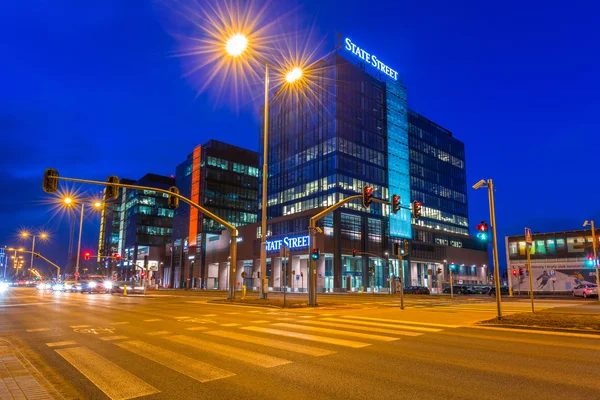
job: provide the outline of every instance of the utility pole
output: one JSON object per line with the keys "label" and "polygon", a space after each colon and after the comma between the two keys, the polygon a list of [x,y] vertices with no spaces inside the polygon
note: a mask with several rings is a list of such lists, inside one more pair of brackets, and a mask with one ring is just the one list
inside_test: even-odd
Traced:
{"label": "utility pole", "polygon": [[531,254],[532,242],[533,244],[531,229],[525,228],[526,249],[527,263],[527,267],[529,278],[529,292],[531,303],[532,313],[534,313],[534,302],[533,285],[532,281],[531,260]]}
{"label": "utility pole", "polygon": [[595,228],[594,221],[589,221],[592,223],[590,224],[587,220],[586,220],[583,225],[584,226],[591,225],[592,234],[593,248],[594,265],[596,278],[597,290],[598,295],[597,295],[599,302],[600,300],[600,280],[599,267],[597,257],[597,240],[595,232]]}

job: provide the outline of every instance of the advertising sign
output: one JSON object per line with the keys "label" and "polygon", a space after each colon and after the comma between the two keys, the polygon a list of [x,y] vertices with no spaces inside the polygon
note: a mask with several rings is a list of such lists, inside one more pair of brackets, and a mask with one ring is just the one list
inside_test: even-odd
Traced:
{"label": "advertising sign", "polygon": [[308,248],[310,240],[309,235],[304,235],[306,236],[285,237],[281,239],[273,240],[266,240],[266,250],[267,252],[280,250],[282,245],[287,246],[290,250],[304,248]]}
{"label": "advertising sign", "polygon": [[[532,265],[531,271],[533,282],[533,291],[571,291],[577,286],[581,284],[595,284],[595,269],[591,268],[586,268],[580,265],[562,265],[536,266]],[[525,264],[521,265],[512,265],[517,268],[524,268],[524,275],[513,277],[513,290],[517,290],[520,284],[521,290],[527,290],[529,285],[528,280],[528,272]]]}

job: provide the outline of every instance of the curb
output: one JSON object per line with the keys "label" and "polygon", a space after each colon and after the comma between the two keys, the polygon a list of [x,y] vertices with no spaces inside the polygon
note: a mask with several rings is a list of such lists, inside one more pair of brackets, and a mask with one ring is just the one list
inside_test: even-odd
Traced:
{"label": "curb", "polygon": [[541,331],[557,332],[568,333],[572,333],[585,334],[591,336],[600,336],[600,330],[589,330],[569,328],[559,328],[547,327],[524,325],[502,324],[485,324],[479,323],[474,326],[491,327],[499,327],[509,329],[514,329],[516,330],[523,329]]}

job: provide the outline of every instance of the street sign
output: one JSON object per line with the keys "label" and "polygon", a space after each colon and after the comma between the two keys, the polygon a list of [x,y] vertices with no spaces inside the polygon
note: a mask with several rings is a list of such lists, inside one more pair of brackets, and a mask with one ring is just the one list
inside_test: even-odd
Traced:
{"label": "street sign", "polygon": [[296,280],[300,280],[300,275],[296,275]]}
{"label": "street sign", "polygon": [[532,244],[532,233],[530,228],[525,228],[525,240],[527,245],[531,246]]}

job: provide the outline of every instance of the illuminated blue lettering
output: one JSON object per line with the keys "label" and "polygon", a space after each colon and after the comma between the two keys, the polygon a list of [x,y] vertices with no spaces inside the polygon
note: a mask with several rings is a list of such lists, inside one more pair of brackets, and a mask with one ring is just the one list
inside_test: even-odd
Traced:
{"label": "illuminated blue lettering", "polygon": [[345,38],[345,49],[351,52],[372,66],[388,76],[393,79],[397,81],[398,75],[397,71],[396,71],[379,60],[377,58],[375,55],[372,55],[352,42],[349,38]]}
{"label": "illuminated blue lettering", "polygon": [[285,236],[283,239],[273,240],[266,240],[266,252],[280,250],[282,245],[289,247],[291,249],[297,249],[305,247],[308,247],[309,241],[309,236],[289,237]]}

